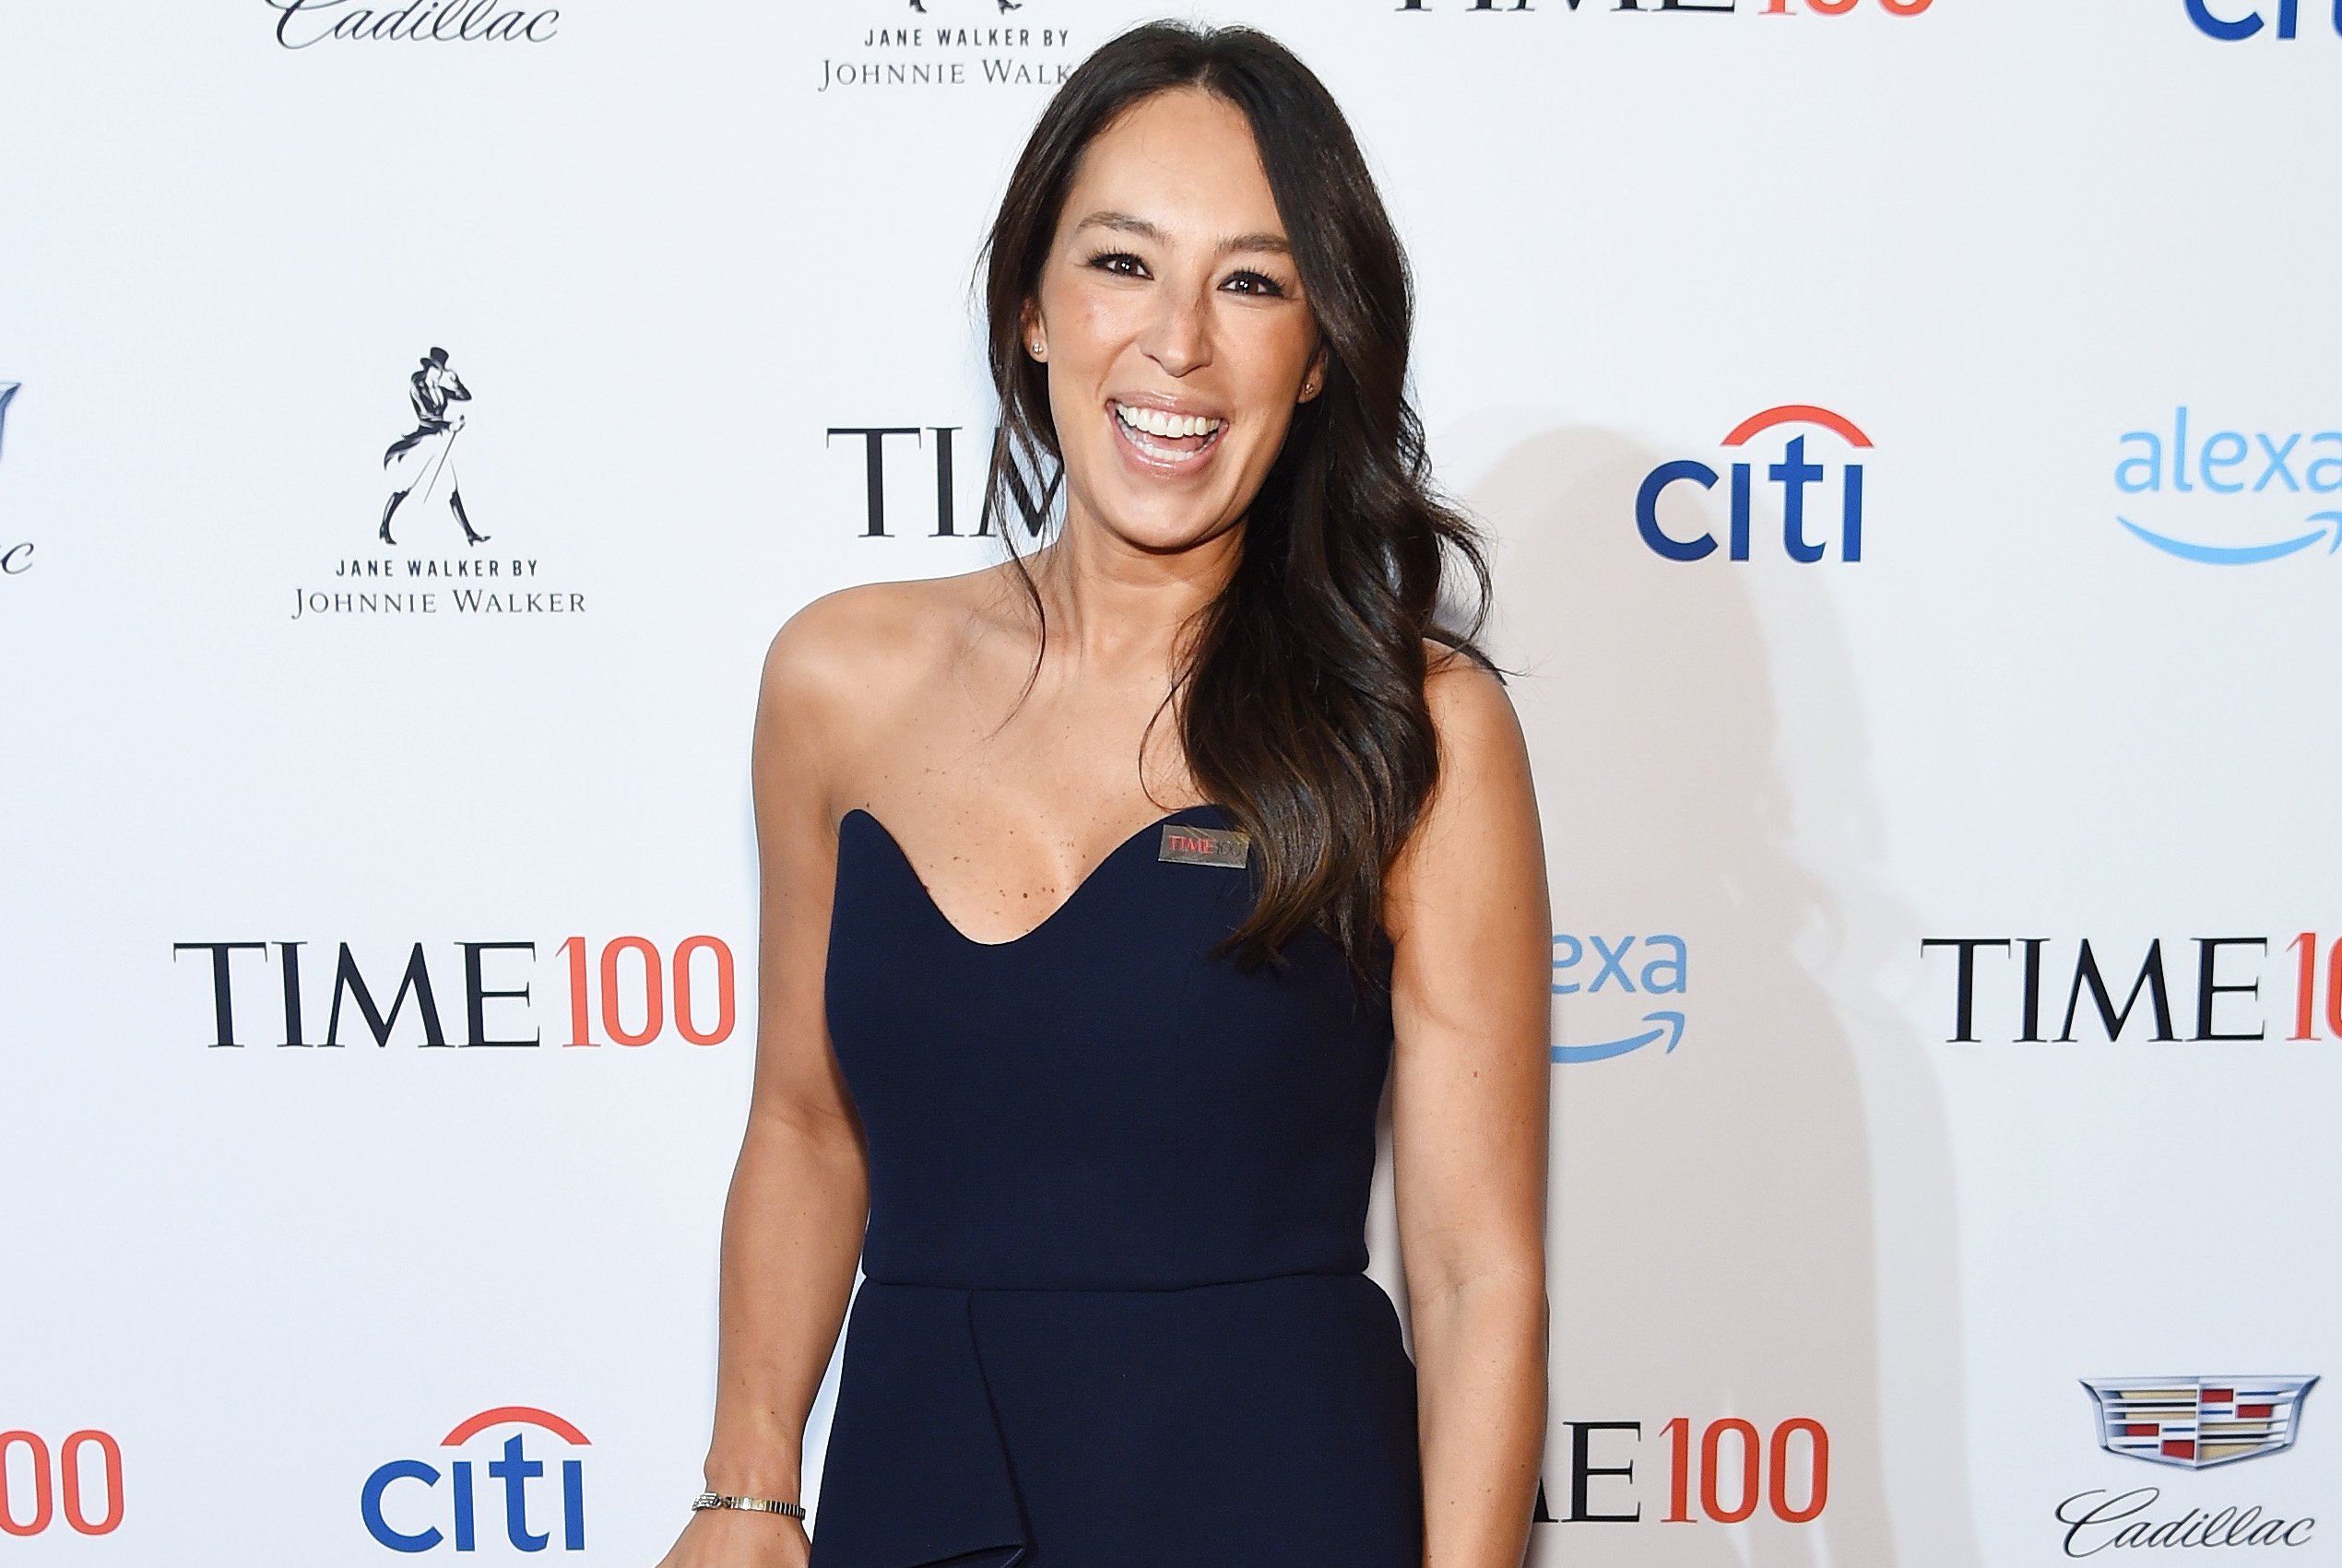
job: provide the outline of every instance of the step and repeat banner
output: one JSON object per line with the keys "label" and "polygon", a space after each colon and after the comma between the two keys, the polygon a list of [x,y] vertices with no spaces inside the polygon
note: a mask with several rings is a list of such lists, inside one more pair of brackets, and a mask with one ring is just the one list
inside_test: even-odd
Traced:
{"label": "step and repeat banner", "polygon": [[[2341,1243],[2342,837],[2332,803],[2342,629],[2342,6],[2321,0],[1258,0],[1179,13],[1269,29],[1319,69],[1354,121],[1413,259],[1422,306],[1415,382],[1443,482],[1496,540],[1499,653],[1532,744],[1553,877],[1553,1408],[1531,1563],[1800,1568],[2030,1564],[2193,1546],[2274,1562],[2342,1562]],[[1084,54],[1153,8],[1071,1],[136,0],[0,9],[0,1562],[299,1565],[509,1558],[649,1564],[687,1516],[712,1405],[718,1223],[753,1055],[754,869],[746,760],[760,654],[792,611],[842,584],[968,571],[999,557],[978,492],[992,425],[969,291],[978,242],[1035,114]],[[1384,1148],[1374,1274],[1405,1305]],[[813,1523],[833,1383],[807,1434]]]}

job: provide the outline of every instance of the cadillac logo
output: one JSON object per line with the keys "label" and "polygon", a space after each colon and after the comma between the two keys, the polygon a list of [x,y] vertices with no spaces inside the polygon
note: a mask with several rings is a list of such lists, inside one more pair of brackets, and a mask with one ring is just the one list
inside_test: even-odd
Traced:
{"label": "cadillac logo", "polygon": [[2196,1469],[2262,1456],[2291,1447],[2297,1434],[2301,1403],[2317,1376],[2084,1380],[2099,1405],[2101,1447],[2111,1453],[2155,1463]]}

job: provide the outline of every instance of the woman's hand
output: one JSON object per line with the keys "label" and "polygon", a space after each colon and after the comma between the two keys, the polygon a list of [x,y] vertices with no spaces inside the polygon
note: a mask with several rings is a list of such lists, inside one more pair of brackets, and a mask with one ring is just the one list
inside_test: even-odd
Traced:
{"label": "woman's hand", "polygon": [[811,1544],[801,1521],[791,1516],[734,1509],[714,1508],[697,1511],[656,1568],[808,1568]]}

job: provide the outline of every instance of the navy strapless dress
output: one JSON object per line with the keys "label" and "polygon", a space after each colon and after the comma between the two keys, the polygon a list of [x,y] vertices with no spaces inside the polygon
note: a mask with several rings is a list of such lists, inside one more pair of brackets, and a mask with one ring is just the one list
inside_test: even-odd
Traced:
{"label": "navy strapless dress", "polygon": [[1253,895],[1247,869],[1158,859],[1165,827],[1230,824],[1208,803],[1172,813],[1124,841],[1039,928],[1002,945],[968,939],[942,915],[889,831],[858,808],[841,821],[825,1004],[834,1046],[867,1132],[871,1206],[812,1529],[814,1568],[1420,1568],[1423,1527],[1414,1374],[1391,1300],[1367,1275],[1364,1229],[1392,1032],[1389,999],[1356,984],[1336,944],[1314,930],[1287,946],[1288,967],[1247,973],[1209,951],[1246,914]]}

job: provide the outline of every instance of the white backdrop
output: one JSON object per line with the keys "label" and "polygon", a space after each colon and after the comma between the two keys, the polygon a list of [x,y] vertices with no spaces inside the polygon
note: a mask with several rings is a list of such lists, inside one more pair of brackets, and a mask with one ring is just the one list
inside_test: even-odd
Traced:
{"label": "white backdrop", "polygon": [[[2148,1532],[2333,1562],[2342,1439],[2312,1378],[2335,1363],[2341,848],[2331,808],[2342,437],[2331,152],[2342,140],[2342,18],[2322,0],[1709,1],[1261,1],[1181,13],[1267,27],[1324,75],[1366,144],[1418,273],[1418,388],[1443,480],[1498,536],[1501,654],[1534,746],[1555,907],[1555,1407],[1535,1564],[2045,1564]],[[0,957],[0,1562],[301,1565],[465,1552],[457,1488],[473,1487],[471,1556],[651,1562],[697,1488],[712,1387],[716,1228],[751,1062],[754,928],[745,749],[760,650],[788,613],[842,584],[968,569],[989,421],[966,278],[1010,163],[1055,81],[1146,6],[986,0],[419,5],[396,17],[335,0],[137,0],[0,12],[0,799],[6,842]],[[437,347],[473,394],[453,448],[476,548],[432,489],[379,541],[383,449],[414,426],[406,378]],[[2106,1448],[2088,1378],[2186,1385],[2144,1446],[2174,1461],[2197,1413],[2264,1432],[2249,1463],[2148,1465]],[[412,989],[380,1045],[339,971],[343,949],[372,1005],[386,1010],[418,949],[443,1048]],[[2117,1011],[2154,952],[2171,1021],[2146,986],[2111,1043],[2079,964],[2085,939]],[[1653,532],[1720,548],[1676,560],[1645,541],[1637,497],[1671,463]],[[955,536],[938,536],[938,429],[950,429]],[[1848,465],[1863,467],[1860,560],[1841,532]],[[1750,467],[1746,560],[1733,549],[1733,465]],[[1797,461],[1812,562],[1783,544]],[[1383,1201],[1375,1273],[1404,1300]],[[1727,437],[1786,405],[1833,416]],[[863,434],[884,437],[876,537]],[[1962,1027],[1958,940],[1979,940]]]}

